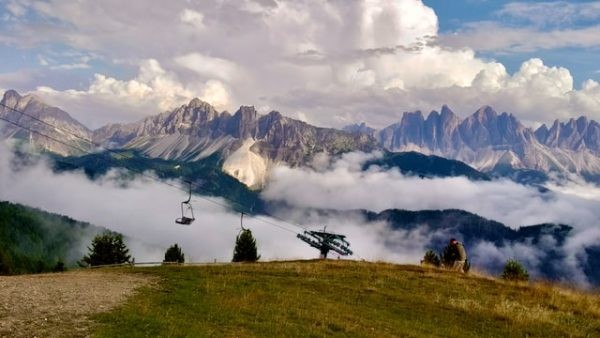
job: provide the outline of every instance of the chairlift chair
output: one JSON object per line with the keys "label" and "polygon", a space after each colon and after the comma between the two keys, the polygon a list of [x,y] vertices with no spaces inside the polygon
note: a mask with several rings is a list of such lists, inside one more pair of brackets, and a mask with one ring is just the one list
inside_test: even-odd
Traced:
{"label": "chairlift chair", "polygon": [[191,202],[191,193],[192,187],[191,182],[188,181],[189,185],[189,195],[187,200],[182,202],[181,203],[181,209],[182,217],[175,220],[176,224],[186,225],[190,225],[195,219],[192,206],[190,202]]}

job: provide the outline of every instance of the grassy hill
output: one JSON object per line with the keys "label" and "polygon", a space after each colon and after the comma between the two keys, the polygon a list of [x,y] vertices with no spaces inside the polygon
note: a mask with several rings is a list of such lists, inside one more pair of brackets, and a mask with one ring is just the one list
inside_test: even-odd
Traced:
{"label": "grassy hill", "polygon": [[126,269],[122,271],[144,275],[159,276],[160,282],[156,285],[144,288],[118,309],[93,317],[98,323],[92,336],[111,337],[167,336],[171,337],[232,336],[280,337],[297,336],[417,337],[426,336],[463,337],[499,337],[600,336],[600,294],[585,293],[543,284],[528,285],[510,283],[487,277],[468,275],[421,267],[374,263],[330,260],[317,261],[198,266],[179,266]]}

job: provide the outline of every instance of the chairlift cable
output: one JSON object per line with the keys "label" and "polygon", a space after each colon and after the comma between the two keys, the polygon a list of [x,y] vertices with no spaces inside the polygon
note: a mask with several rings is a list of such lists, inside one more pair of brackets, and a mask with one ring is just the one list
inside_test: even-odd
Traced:
{"label": "chairlift cable", "polygon": [[[74,149],[89,154],[93,154],[88,151],[84,151],[80,148],[39,131],[23,125],[1,116],[0,119],[20,128],[34,133]],[[171,187],[177,189],[187,192],[187,190],[180,185],[173,184],[167,181],[158,179],[154,176],[150,175],[143,171],[123,166],[123,168],[146,178]],[[233,204],[242,208],[241,204],[228,198],[221,196],[216,197],[232,202],[228,205],[200,195],[196,195],[196,197],[227,209],[231,208]],[[246,213],[263,222],[277,227],[283,230],[297,234],[298,232],[289,229],[268,220],[256,214],[246,212]],[[298,224],[267,213],[264,213],[268,216],[296,227],[303,229],[306,229]],[[104,147],[100,145],[98,146],[101,147],[112,153],[127,159],[131,158],[113,150]],[[57,162],[67,165],[71,165],[73,164],[57,159],[53,159]],[[207,191],[193,182],[190,183],[197,188],[195,189]],[[12,108],[10,109],[23,115],[30,116]],[[59,128],[51,124],[43,122],[46,124],[58,130]],[[192,199],[191,201],[200,202],[196,199]],[[0,105],[7,107],[1,103]],[[90,142],[92,141],[85,139]]]}
{"label": "chairlift cable", "polygon": [[[296,223],[265,212],[266,215],[270,217],[299,228],[303,230],[302,234],[284,227],[258,215],[254,215],[256,219],[279,228],[283,230],[291,232],[297,235],[297,237],[314,247],[316,243],[311,242],[308,236],[314,237],[314,231],[307,230],[308,228]],[[1,103],[0,105],[20,114],[42,123],[64,133],[73,135],[77,138],[85,141],[96,147],[104,149],[109,152],[126,159],[132,159],[119,152],[113,150],[94,142],[90,139],[85,138],[68,131],[66,131],[52,124]],[[193,210],[190,204],[191,199],[192,186],[196,186],[197,190],[207,191],[191,181],[187,181],[189,184],[189,196],[187,201],[182,203],[182,214],[181,223],[177,221],[177,223],[189,225],[194,219],[193,214]],[[337,245],[341,248],[336,247],[329,236],[325,238],[319,239],[321,250],[327,246],[327,251],[333,250],[344,255],[353,254],[349,247],[349,243],[343,240],[346,245]],[[10,123],[18,127],[48,138],[62,144],[91,155],[91,152],[82,149],[30,128],[0,116],[0,119]],[[185,191],[181,185],[177,186],[166,181],[160,180],[153,176],[149,175],[142,171],[123,166],[124,169],[132,171],[157,182]],[[205,197],[198,195],[199,198],[221,206],[225,208],[231,207]],[[192,218],[186,218],[184,215],[184,204],[187,204],[191,212]],[[243,207],[241,204],[228,198],[220,196],[234,205]],[[242,223],[244,213],[242,211],[241,221]],[[340,235],[334,234],[329,234],[335,237]],[[56,161],[67,164],[66,162],[58,160]],[[325,234],[325,227],[323,232]]]}

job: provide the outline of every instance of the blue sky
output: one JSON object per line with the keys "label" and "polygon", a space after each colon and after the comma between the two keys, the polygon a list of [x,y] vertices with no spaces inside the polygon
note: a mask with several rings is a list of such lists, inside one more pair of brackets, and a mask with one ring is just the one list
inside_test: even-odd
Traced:
{"label": "blue sky", "polygon": [[[510,72],[515,72],[524,61],[535,57],[543,59],[547,65],[566,67],[571,71],[577,85],[589,78],[600,80],[599,47],[593,48],[558,48],[539,50],[529,52],[505,51],[501,53],[487,52],[479,52],[479,56],[497,60],[504,64]],[[461,30],[466,24],[487,21],[499,22],[514,27],[528,27],[528,22],[521,20],[512,20],[500,14],[502,9],[509,1],[477,0],[460,0],[456,1],[436,0],[425,0],[424,3],[432,7],[438,15],[441,34],[450,34]],[[593,20],[586,20],[579,18],[563,26],[563,28],[587,27],[598,23],[597,19]],[[571,4],[586,4],[594,3],[594,1],[567,1]],[[543,27],[543,30],[548,31],[555,27]],[[528,2],[548,3],[547,1],[530,1]]]}
{"label": "blue sky", "polygon": [[600,1],[539,1],[431,0],[319,1],[256,0],[156,1],[120,1],[0,0],[0,90],[14,88],[21,92],[31,92],[66,110],[87,125],[94,127],[110,122],[127,122],[170,109],[199,96],[222,110],[235,110],[240,105],[254,104],[262,113],[274,109],[314,124],[338,127],[362,120],[378,128],[397,121],[403,111],[438,109],[446,103],[462,116],[468,115],[482,105],[490,104],[498,110],[514,113],[526,123],[538,124],[583,115],[600,120],[600,64],[596,55],[600,47]]}

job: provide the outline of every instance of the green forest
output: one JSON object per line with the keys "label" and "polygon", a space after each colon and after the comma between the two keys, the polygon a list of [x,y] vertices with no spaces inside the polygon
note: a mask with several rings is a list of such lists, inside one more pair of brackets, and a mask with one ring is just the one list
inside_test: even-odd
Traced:
{"label": "green forest", "polygon": [[10,202],[0,201],[0,275],[60,271],[76,265],[76,263],[85,253],[90,240],[93,236],[104,231],[106,229],[89,224],[77,221],[65,216],[50,213]]}

